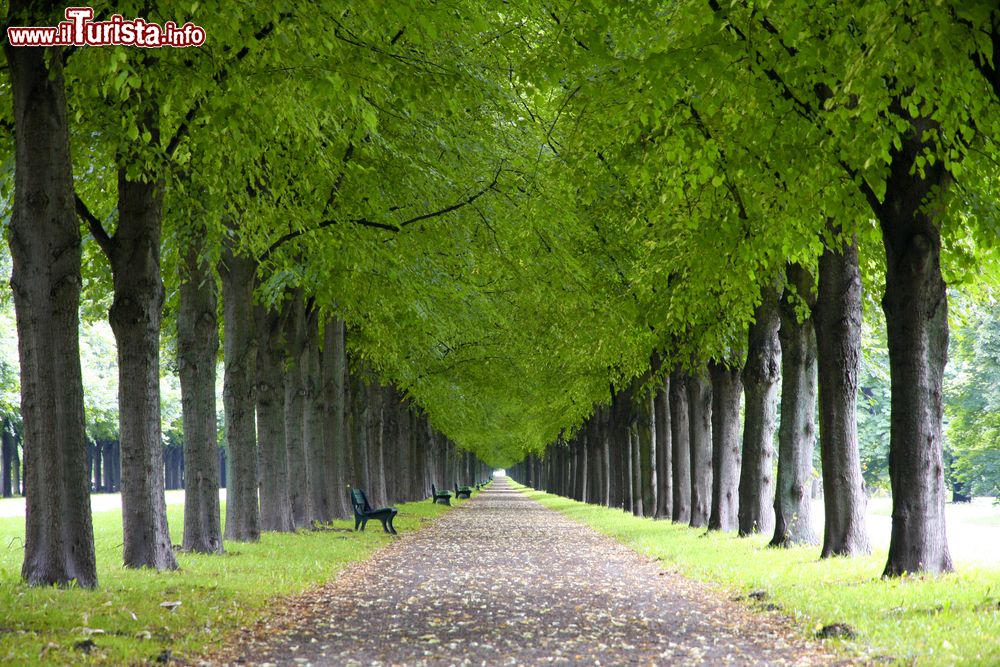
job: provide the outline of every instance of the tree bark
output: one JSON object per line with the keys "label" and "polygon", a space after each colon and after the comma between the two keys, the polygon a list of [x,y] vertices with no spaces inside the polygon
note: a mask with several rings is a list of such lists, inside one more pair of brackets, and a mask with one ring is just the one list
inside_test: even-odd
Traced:
{"label": "tree bark", "polygon": [[[165,508],[163,447],[161,433],[159,371],[159,343],[164,295],[160,266],[163,182],[128,178],[126,166],[120,166],[118,178],[118,200],[119,222],[116,233],[102,244],[112,267],[114,294],[109,319],[117,343],[119,376],[119,419],[122,475],[120,480],[123,512],[124,563],[126,567],[149,567],[158,570],[176,569],[177,565],[170,539]],[[155,119],[147,119],[144,124],[156,137],[158,133]]]}
{"label": "tree bark", "polygon": [[321,372],[318,311],[311,307],[307,315],[301,369],[303,386],[305,391],[303,403],[303,441],[307,459],[307,484],[310,510],[309,521],[325,522],[332,518],[330,507],[329,489],[326,484],[327,458],[326,444],[323,431],[325,415],[324,396]]}
{"label": "tree bark", "polygon": [[286,359],[284,381],[284,415],[287,456],[290,483],[289,492],[294,527],[303,528],[310,526],[312,511],[310,504],[311,497],[308,491],[309,470],[303,428],[305,390],[302,373],[305,339],[305,307],[304,298],[301,291],[296,291],[294,298],[285,305],[285,331]]}
{"label": "tree bark", "polygon": [[182,398],[182,416],[184,437],[185,495],[183,541],[183,550],[202,553],[220,553],[223,549],[219,496],[219,468],[217,452],[216,399],[216,362],[219,344],[216,287],[214,276],[208,264],[199,256],[197,248],[193,245],[187,249],[181,279],[177,320],[177,356]]}
{"label": "tree bark", "polygon": [[8,498],[12,497],[13,493],[12,481],[13,475],[14,450],[16,447],[16,440],[12,425],[9,418],[4,418],[0,432],[0,442],[2,442],[2,497]]}
{"label": "tree bark", "polygon": [[788,287],[780,305],[780,338],[782,359],[781,418],[779,433],[779,453],[775,509],[775,531],[771,541],[771,546],[790,546],[798,544],[816,544],[817,540],[811,524],[810,495],[812,484],[812,461],[815,436],[816,382],[816,344],[814,328],[811,321],[799,322],[796,311],[796,297],[811,307],[812,277],[798,265],[789,265],[787,273]]}
{"label": "tree bark", "polygon": [[[24,558],[21,575],[29,585],[76,584],[92,589],[97,583],[92,522],[86,464],[83,392],[79,350],[79,312],[81,277],[81,240],[75,207],[62,63],[63,49],[13,48],[4,43],[11,80],[15,129],[15,197],[7,236],[14,268],[11,280],[16,314],[21,374],[21,408],[23,424],[26,507]],[[37,17],[44,26],[58,5],[12,0],[8,15],[23,18]]]}
{"label": "tree bark", "polygon": [[255,542],[260,540],[260,516],[258,494],[258,460],[255,424],[256,339],[253,294],[256,272],[255,262],[234,253],[228,242],[224,248],[219,270],[222,279],[224,332],[224,405],[228,454],[228,468],[225,537],[232,541]]}
{"label": "tree bark", "polygon": [[655,447],[656,457],[657,502],[655,515],[657,518],[670,519],[672,512],[673,497],[671,425],[669,399],[669,377],[664,380],[664,385],[658,390],[654,398]]}
{"label": "tree bark", "polygon": [[[366,386],[367,410],[366,414],[370,486],[367,490],[370,498],[379,506],[387,505],[385,479],[384,450],[384,422],[382,392],[381,384],[374,380]],[[450,465],[448,479],[453,481],[456,477],[454,451],[452,446],[449,458]]]}
{"label": "tree bark", "polygon": [[638,413],[637,430],[638,460],[641,500],[641,516],[653,517],[656,508],[654,460],[654,413],[653,396],[639,396],[640,403]]}
{"label": "tree bark", "polygon": [[[349,374],[349,387],[350,409],[352,424],[351,432],[352,440],[352,450],[354,463],[353,478],[350,482],[351,487],[359,487],[366,490],[370,490],[369,466],[369,455],[367,430],[368,408],[365,392],[365,384],[357,374]],[[444,483],[443,459],[438,451],[440,438],[435,438],[432,444],[432,455],[436,464],[434,477],[438,486]]]}
{"label": "tree bark", "polygon": [[257,344],[255,397],[256,403],[256,421],[261,474],[260,499],[261,529],[265,531],[289,532],[294,530],[290,493],[291,483],[285,439],[284,398],[284,347],[282,336],[284,322],[280,312],[258,305],[255,309]]}
{"label": "tree bark", "polygon": [[707,525],[710,514],[713,472],[712,467],[712,388],[706,371],[703,367],[696,373],[689,376],[687,383],[689,416],[691,482],[691,527],[703,527]]}
{"label": "tree bark", "polygon": [[822,557],[862,555],[871,552],[865,519],[866,497],[859,457],[856,417],[856,400],[861,351],[862,306],[862,288],[856,239],[852,238],[840,253],[826,246],[819,262],[818,297],[813,311],[817,344],[820,442],[823,478],[825,519]]}
{"label": "tree bark", "polygon": [[782,282],[762,288],[762,303],[755,309],[754,322],[749,326],[747,360],[742,373],[742,379],[745,395],[745,412],[742,459],[739,486],[739,535],[746,536],[758,533],[771,533],[774,525],[773,449],[773,441],[777,423],[777,402],[781,365],[781,349],[778,334],[780,324],[779,301]]}
{"label": "tree bark", "polygon": [[947,293],[940,266],[941,243],[939,223],[951,178],[941,161],[926,167],[925,176],[913,171],[913,163],[926,147],[921,135],[934,129],[926,119],[916,119],[900,150],[894,150],[884,201],[877,211],[886,255],[886,288],[882,303],[886,318],[891,380],[891,423],[889,465],[893,502],[893,519],[888,559],[884,576],[895,576],[910,572],[945,572],[953,570],[945,529],[945,493],[942,456],[942,384],[948,344]]}
{"label": "tree bark", "polygon": [[331,511],[334,518],[348,518],[352,512],[348,502],[345,477],[347,439],[346,434],[346,387],[347,377],[344,321],[337,319],[327,321],[324,331],[324,346],[322,358],[325,400],[325,422],[324,435],[327,452],[326,482],[331,494]]}
{"label": "tree bark", "polygon": [[709,364],[712,394],[712,442],[713,472],[711,513],[708,526],[708,530],[735,531],[738,527],[738,484],[740,473],[740,401],[742,390],[739,368],[729,368],[719,363]]}
{"label": "tree bark", "polygon": [[689,417],[687,385],[688,379],[686,373],[677,369],[671,374],[669,391],[670,401],[672,451],[672,475],[673,497],[672,520],[677,523],[689,523],[691,519],[691,459]]}

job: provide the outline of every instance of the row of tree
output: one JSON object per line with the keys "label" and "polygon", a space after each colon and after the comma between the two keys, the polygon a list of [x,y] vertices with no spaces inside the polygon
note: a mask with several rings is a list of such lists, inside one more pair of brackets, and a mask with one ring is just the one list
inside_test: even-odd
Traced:
{"label": "row of tree", "polygon": [[[783,340],[783,429],[808,429],[818,363],[823,468],[852,475],[839,489],[856,506],[858,449],[851,437],[856,376],[830,369],[856,369],[862,281],[883,298],[891,379],[890,480],[898,510],[887,573],[950,568],[943,528],[942,390],[949,321],[946,281],[996,285],[998,222],[995,194],[1000,83],[994,61],[1000,14],[991,3],[866,3],[861,9],[833,3],[604,2],[371,3],[349,7],[293,0],[262,8],[219,0],[192,4],[190,17],[161,15],[140,3],[99,1],[94,14],[128,13],[204,26],[208,39],[200,49],[22,48],[5,42],[0,125],[13,178],[2,179],[17,321],[28,516],[23,576],[31,583],[94,582],[79,320],[107,315],[115,337],[126,565],[173,568],[163,501],[161,366],[174,366],[181,379],[188,525],[216,549],[214,377],[222,322],[229,535],[252,540],[267,512],[284,524],[290,512],[269,487],[286,461],[292,525],[336,512],[341,495],[330,491],[354,475],[375,489],[422,477],[394,465],[448,465],[416,455],[443,437],[500,468],[568,434],[590,430],[594,407],[638,391],[634,379],[684,369],[683,387],[701,443],[709,437],[705,360],[722,379],[719,433],[732,437],[736,368],[774,377],[774,330]],[[63,7],[43,0],[11,0],[7,25],[56,25]],[[705,477],[692,480],[692,507],[710,502]],[[778,459],[806,459],[801,447]],[[769,378],[752,391],[774,391]]]}

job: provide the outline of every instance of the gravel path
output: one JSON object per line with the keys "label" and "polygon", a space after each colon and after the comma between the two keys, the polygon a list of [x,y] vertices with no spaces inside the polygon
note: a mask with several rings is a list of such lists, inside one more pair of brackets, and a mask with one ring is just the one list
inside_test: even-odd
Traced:
{"label": "gravel path", "polygon": [[756,612],[709,587],[662,570],[655,562],[523,496],[500,478],[486,491],[418,533],[406,535],[365,562],[352,566],[332,583],[291,600],[268,621],[248,630],[210,664],[417,665],[531,665],[535,664],[652,665],[821,665],[848,664],[816,642],[804,640],[780,614]]}

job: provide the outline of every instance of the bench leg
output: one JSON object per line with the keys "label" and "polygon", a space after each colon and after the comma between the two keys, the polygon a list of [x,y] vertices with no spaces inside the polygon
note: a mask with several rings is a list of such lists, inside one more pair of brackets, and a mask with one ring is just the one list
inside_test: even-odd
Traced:
{"label": "bench leg", "polygon": [[356,516],[354,530],[357,531],[361,522],[360,518]]}
{"label": "bench leg", "polygon": [[397,535],[398,534],[396,530],[393,525],[393,521],[397,513],[394,512],[388,517],[387,522],[388,528],[388,532],[393,535]]}
{"label": "bench leg", "polygon": [[364,519],[361,521],[361,525],[360,529],[363,533],[365,529],[367,524],[368,519]]}

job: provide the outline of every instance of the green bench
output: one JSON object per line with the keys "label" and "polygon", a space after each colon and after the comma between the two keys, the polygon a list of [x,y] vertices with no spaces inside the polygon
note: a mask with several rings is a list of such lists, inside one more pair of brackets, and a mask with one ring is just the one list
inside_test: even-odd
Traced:
{"label": "green bench", "polygon": [[451,506],[451,498],[452,494],[448,491],[438,491],[432,482],[432,493],[431,498],[432,502],[439,502]]}
{"label": "green bench", "polygon": [[473,490],[471,486],[459,486],[456,481],[455,486],[455,494],[456,498],[470,498]]}
{"label": "green bench", "polygon": [[355,516],[355,530],[364,530],[368,521],[375,518],[380,521],[385,532],[393,535],[397,534],[392,522],[399,510],[393,507],[375,509],[371,507],[364,491],[354,487],[350,492],[350,496]]}

